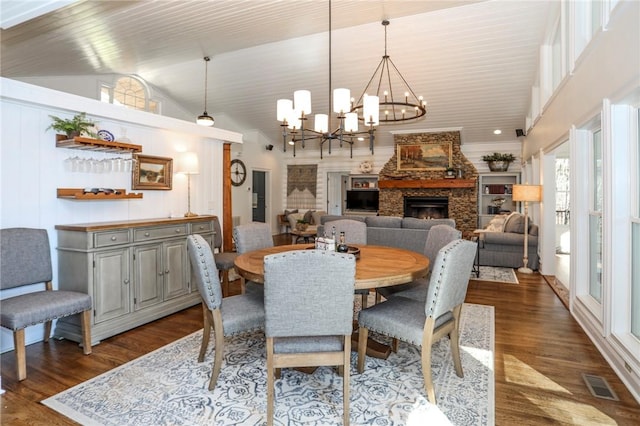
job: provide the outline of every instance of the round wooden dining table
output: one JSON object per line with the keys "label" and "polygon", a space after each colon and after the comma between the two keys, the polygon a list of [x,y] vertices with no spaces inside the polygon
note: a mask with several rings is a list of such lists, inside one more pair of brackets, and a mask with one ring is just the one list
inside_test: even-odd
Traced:
{"label": "round wooden dining table", "polygon": [[[360,251],[359,257],[356,262],[355,289],[369,289],[407,283],[427,275],[429,264],[429,260],[426,256],[409,250],[392,247],[354,244],[349,247],[357,247]],[[240,275],[247,280],[264,284],[264,256],[293,250],[312,249],[313,245],[296,244],[298,245],[284,245],[248,252],[238,256],[235,260],[235,268]]]}

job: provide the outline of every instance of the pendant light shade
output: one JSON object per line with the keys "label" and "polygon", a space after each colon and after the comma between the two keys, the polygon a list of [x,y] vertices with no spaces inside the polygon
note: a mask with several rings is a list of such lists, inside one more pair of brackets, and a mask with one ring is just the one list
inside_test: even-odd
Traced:
{"label": "pendant light shade", "polygon": [[204,57],[205,65],[205,74],[204,97],[204,111],[202,115],[198,116],[196,122],[198,125],[210,127],[214,125],[214,118],[208,115],[207,110],[207,88],[208,78],[207,80],[208,74],[208,62],[211,60],[208,56]]}

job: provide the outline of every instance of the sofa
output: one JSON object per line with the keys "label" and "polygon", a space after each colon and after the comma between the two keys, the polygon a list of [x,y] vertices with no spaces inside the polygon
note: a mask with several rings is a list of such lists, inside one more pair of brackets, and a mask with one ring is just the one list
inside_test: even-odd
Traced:
{"label": "sofa", "polygon": [[[478,248],[479,264],[483,266],[492,266],[518,268],[523,266],[524,244],[524,215],[515,212],[507,215],[497,215],[479,235]],[[538,226],[529,221],[528,234],[528,267],[535,271],[539,268],[538,243]]]}
{"label": "sofa", "polygon": [[[455,228],[455,220],[451,219],[420,219],[409,217],[377,216],[362,216],[350,215],[346,216],[334,215],[323,215],[320,219],[321,224],[317,226],[317,231],[319,236],[326,235],[331,236],[331,229],[325,229],[324,223],[342,219],[358,220],[366,223],[367,227],[367,244],[394,247],[406,249],[422,254],[424,253],[426,239],[430,228],[435,225],[440,224],[445,224]],[[346,234],[346,242],[349,243],[349,236]]]}

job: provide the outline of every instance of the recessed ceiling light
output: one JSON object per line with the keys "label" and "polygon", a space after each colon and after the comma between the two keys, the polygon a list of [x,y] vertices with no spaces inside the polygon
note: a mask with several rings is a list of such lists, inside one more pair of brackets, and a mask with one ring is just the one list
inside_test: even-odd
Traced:
{"label": "recessed ceiling light", "polygon": [[496,135],[498,135],[502,133],[503,132],[499,129],[495,129],[493,133]]}

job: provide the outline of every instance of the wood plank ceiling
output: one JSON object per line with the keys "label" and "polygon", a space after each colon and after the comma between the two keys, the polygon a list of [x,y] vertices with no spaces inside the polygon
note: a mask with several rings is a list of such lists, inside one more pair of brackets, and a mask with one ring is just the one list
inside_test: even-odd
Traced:
{"label": "wood plank ceiling", "polygon": [[[328,112],[329,82],[328,16],[329,2],[316,0],[118,1],[83,0],[1,30],[0,75],[11,78],[113,74],[136,74],[174,99],[195,117],[203,111],[204,71],[203,56],[212,56],[209,68],[208,113],[221,116],[237,130],[257,129],[276,144],[280,144],[280,130],[275,118],[275,105],[278,98],[291,98],[294,90],[305,88],[312,91],[313,113]],[[537,70],[539,46],[555,6],[552,0],[435,1],[431,0],[332,0],[332,87],[349,87],[354,98],[360,95],[384,53],[384,29],[380,23],[385,18],[391,21],[388,31],[388,53],[416,93],[423,95],[428,102],[427,117],[410,124],[386,125],[378,131],[377,144],[392,144],[391,131],[413,129],[462,128],[464,142],[498,142],[515,140],[515,129],[524,127]],[[3,13],[10,13],[17,2],[2,0]],[[504,131],[499,137],[492,133],[497,127]]]}

